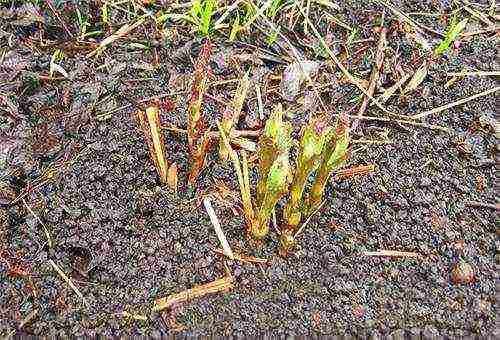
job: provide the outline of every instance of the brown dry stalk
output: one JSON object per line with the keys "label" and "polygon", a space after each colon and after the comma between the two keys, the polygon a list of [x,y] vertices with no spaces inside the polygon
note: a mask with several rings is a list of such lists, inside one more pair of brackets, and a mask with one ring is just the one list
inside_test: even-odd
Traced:
{"label": "brown dry stalk", "polygon": [[234,280],[232,276],[228,275],[224,277],[216,280],[209,283],[200,285],[190,289],[185,290],[181,292],[170,295],[168,297],[164,298],[157,299],[153,307],[153,311],[159,311],[180,303],[186,302],[192,299],[204,296],[208,294],[211,294],[230,290],[230,289],[234,288]]}
{"label": "brown dry stalk", "polygon": [[150,156],[156,168],[161,181],[164,185],[167,181],[168,163],[165,157],[165,143],[163,134],[161,132],[161,127],[159,117],[159,111],[157,107],[148,107],[145,112],[139,111],[136,114],[141,125],[150,152]]}
{"label": "brown dry stalk", "polygon": [[[365,96],[361,105],[358,112],[358,116],[362,116],[366,110],[368,106],[369,102],[369,96],[373,96],[380,74],[383,64],[384,57],[385,55],[384,51],[386,46],[386,42],[387,28],[382,27],[380,32],[380,36],[375,57],[375,65],[372,70],[368,87],[367,92],[369,95]],[[353,125],[357,126],[357,120]]]}
{"label": "brown dry stalk", "polygon": [[201,113],[202,104],[204,95],[208,86],[209,75],[210,71],[209,60],[213,46],[208,39],[202,46],[197,60],[195,65],[194,78],[188,105],[188,145],[192,164],[189,176],[189,182],[193,185],[204,165],[205,157],[207,151],[210,143],[208,135],[209,134],[208,127]]}
{"label": "brown dry stalk", "polygon": [[343,170],[339,171],[336,175],[337,179],[343,179],[350,178],[356,176],[365,175],[374,172],[375,168],[375,165],[371,164],[370,165],[362,166],[358,166]]}

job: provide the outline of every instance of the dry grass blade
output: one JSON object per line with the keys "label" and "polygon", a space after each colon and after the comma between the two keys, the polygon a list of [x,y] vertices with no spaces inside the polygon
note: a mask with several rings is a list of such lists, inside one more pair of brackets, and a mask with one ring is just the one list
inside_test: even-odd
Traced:
{"label": "dry grass blade", "polygon": [[[245,177],[243,174],[242,168],[237,153],[233,150],[225,133],[219,121],[217,123],[220,135],[228,151],[237,175],[237,178],[240,190],[240,194],[242,199],[242,203],[247,224],[249,226],[253,223],[254,219],[254,212],[252,203],[250,198],[248,194],[250,191],[249,187],[249,183],[245,182]],[[245,166],[248,168],[248,165]]]}
{"label": "dry grass blade", "polygon": [[405,88],[402,93],[405,94],[413,91],[417,89],[417,88],[423,81],[427,75],[428,71],[429,64],[426,60],[415,72],[412,78],[409,82]]}
{"label": "dry grass blade", "polygon": [[[380,70],[382,69],[385,53],[384,53],[386,45],[387,39],[387,28],[382,27],[380,34],[379,40],[375,57],[375,64],[372,70],[370,78],[369,87],[368,85],[367,93],[373,96],[380,74]],[[367,95],[363,100],[358,112],[358,116],[362,116],[366,110],[369,103],[369,99]],[[355,127],[352,128],[355,129]]]}
{"label": "dry grass blade", "polygon": [[159,111],[157,107],[147,107],[145,113],[140,111],[137,114],[139,120],[150,152],[150,156],[156,168],[161,181],[164,185],[167,181],[168,164],[165,158],[165,143],[163,135],[161,132],[161,125],[159,119]]}
{"label": "dry grass blade", "polygon": [[[407,73],[403,75],[401,79],[400,79],[393,85],[384,91],[384,93],[377,98],[378,101],[382,103],[386,103],[389,99],[389,98],[395,94],[398,89],[402,90],[402,87],[405,82],[409,79],[410,79],[411,75]],[[372,103],[374,102],[370,103],[370,106],[374,104]]]}
{"label": "dry grass blade", "polygon": [[61,277],[70,287],[82,300],[86,306],[89,306],[88,302],[78,288],[72,281],[57,265],[51,258],[49,261],[51,265]]}
{"label": "dry grass blade", "polygon": [[422,29],[424,29],[442,38],[444,37],[444,34],[443,34],[424,25],[416,22],[410,18],[410,17],[391,5],[388,1],[380,0],[376,1],[382,4],[390,10],[397,16],[399,17],[401,21],[405,22],[411,26],[412,26],[414,30],[419,32],[423,34]]}
{"label": "dry grass blade", "polygon": [[[38,314],[38,309],[35,309],[29,313],[21,322],[18,327],[19,331],[20,330],[26,325],[32,321]],[[16,330],[12,330],[5,338],[5,340],[7,340],[11,338],[16,332]]]}
{"label": "dry grass blade", "polygon": [[470,207],[482,208],[486,208],[499,211],[500,209],[500,204],[498,203],[494,204],[490,203],[477,202],[473,201],[468,201],[470,202],[466,202],[466,205]]}
{"label": "dry grass blade", "polygon": [[312,218],[316,215],[316,213],[320,211],[321,207],[322,208],[326,201],[322,201],[321,203],[314,212],[312,212],[308,218],[306,220],[300,227],[294,235],[294,239],[298,238],[297,237],[305,228],[310,222]]}
{"label": "dry grass blade", "polygon": [[117,32],[101,41],[98,48],[92,52],[87,55],[87,57],[92,57],[92,56],[100,54],[107,46],[111,44],[117,40],[126,36],[127,35],[136,28],[144,23],[145,19],[144,18],[140,18],[139,20],[132,24],[126,24],[121,27]]}
{"label": "dry grass blade", "polygon": [[71,38],[73,37],[73,36],[66,23],[62,18],[60,14],[54,5],[53,1],[51,0],[46,0],[45,3],[50,10],[56,18],[60,23],[67,35]]}
{"label": "dry grass blade", "polygon": [[412,119],[420,119],[429,115],[435,114],[444,111],[453,107],[461,105],[468,102],[487,95],[492,94],[500,90],[500,86],[497,86],[497,87],[487,90],[471,96],[464,98],[452,103],[447,104],[419,114],[411,116]]}
{"label": "dry grass blade", "polygon": [[[394,123],[405,124],[413,126],[428,128],[432,130],[436,130],[446,132],[447,132],[451,131],[447,128],[442,126],[437,125],[411,121],[397,119],[393,119],[381,117],[369,117],[363,116],[361,117],[356,117],[363,120],[379,121],[382,122]],[[350,115],[346,115],[351,118],[357,118],[355,117]]]}
{"label": "dry grass blade", "polygon": [[457,76],[455,77],[471,76],[483,77],[490,76],[500,76],[500,71],[464,71],[462,72],[449,72],[445,74],[448,76]]}
{"label": "dry grass blade", "polygon": [[[233,259],[248,264],[253,263],[266,264],[270,260],[255,257],[242,254],[235,254]],[[218,254],[225,255],[223,251],[224,250],[217,249],[212,250]]]}
{"label": "dry grass blade", "polygon": [[367,256],[391,257],[396,257],[415,258],[420,258],[423,256],[415,252],[394,251],[392,250],[380,250],[378,251],[368,251],[362,252],[362,255]]}
{"label": "dry grass blade", "polygon": [[224,254],[230,258],[230,259],[234,259],[234,255],[232,250],[223,231],[219,221],[212,206],[209,197],[204,197],[203,202],[204,206],[209,216],[211,222],[214,228],[218,238],[224,251]]}
{"label": "dry grass blade", "polygon": [[376,99],[370,94],[360,82],[356,80],[356,79],[338,59],[334,54],[326,42],[318,31],[315,26],[305,15],[302,9],[299,6],[299,10],[306,20],[310,26],[312,31],[317,39],[318,39],[330,58],[332,59],[335,64],[341,71],[346,78],[353,84],[382,111],[390,116],[397,117],[401,117],[401,116],[388,110]]}
{"label": "dry grass blade", "polygon": [[480,20],[489,27],[495,27],[495,24],[490,20],[489,20],[488,16],[480,12],[479,12],[468,6],[464,6],[463,9],[468,12],[473,16],[479,19]]}
{"label": "dry grass blade", "polygon": [[137,314],[126,312],[128,311],[124,311],[120,313],[117,314],[120,316],[124,318],[128,318],[141,321],[147,321],[147,317],[144,315]]}
{"label": "dry grass blade", "polygon": [[[233,101],[228,107],[225,112],[222,120],[221,125],[228,136],[231,136],[231,133],[238,121],[240,117],[244,102],[251,82],[250,81],[248,71],[241,80],[237,89],[234,95]],[[227,160],[228,156],[228,151],[224,144],[224,143],[221,139],[219,149],[219,157],[223,160]]]}
{"label": "dry grass blade", "polygon": [[156,300],[153,307],[153,311],[159,311],[171,307],[171,306],[185,302],[195,298],[201,297],[206,295],[230,290],[230,289],[234,288],[234,281],[232,276],[229,275],[222,278],[216,280],[212,282],[205,284],[171,295],[165,298],[161,298]]}
{"label": "dry grass blade", "polygon": [[44,230],[45,235],[47,238],[47,245],[50,247],[48,248],[52,248],[53,244],[53,242],[48,229],[47,227],[39,217],[34,212],[27,203],[23,197],[22,200],[25,206],[28,210],[37,220],[42,226]]}

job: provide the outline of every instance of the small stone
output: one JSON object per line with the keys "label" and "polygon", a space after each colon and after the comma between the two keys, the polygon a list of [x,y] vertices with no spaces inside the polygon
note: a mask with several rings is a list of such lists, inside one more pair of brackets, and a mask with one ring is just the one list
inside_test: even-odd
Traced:
{"label": "small stone", "polygon": [[427,177],[423,177],[421,180],[420,185],[421,183],[421,187],[427,187],[431,185],[432,183],[431,179]]}
{"label": "small stone", "polygon": [[388,337],[386,338],[389,340],[401,340],[406,339],[405,332],[404,330],[400,329],[399,329],[390,333]]}
{"label": "small stone", "polygon": [[428,326],[425,326],[422,332],[422,335],[423,339],[438,339],[440,335],[439,336],[439,332],[434,326],[430,325],[426,325]]}
{"label": "small stone", "polygon": [[464,261],[465,260],[460,260],[454,267],[451,273],[451,281],[455,284],[468,284],[474,281],[474,271],[471,265]]}
{"label": "small stone", "polygon": [[176,242],[174,245],[174,250],[177,254],[181,254],[180,253],[182,249],[182,244],[180,242]]}

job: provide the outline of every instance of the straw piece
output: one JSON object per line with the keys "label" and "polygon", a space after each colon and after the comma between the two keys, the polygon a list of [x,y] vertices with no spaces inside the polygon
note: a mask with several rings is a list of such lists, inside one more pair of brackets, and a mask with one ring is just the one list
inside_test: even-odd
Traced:
{"label": "straw piece", "polygon": [[416,258],[420,258],[423,256],[415,252],[394,251],[392,250],[380,250],[378,251],[368,251],[362,252],[362,255],[366,256],[370,256],[391,257],[399,257]]}
{"label": "straw piece", "polygon": [[71,280],[57,265],[51,258],[48,262],[51,264],[51,265],[56,271],[63,279],[73,290],[83,301],[86,306],[89,306],[88,302],[80,291],[74,284]]}
{"label": "straw piece", "polygon": [[165,298],[161,298],[156,300],[153,307],[153,311],[159,311],[170,307],[174,305],[188,301],[192,299],[204,296],[208,294],[219,293],[217,292],[227,291],[234,288],[234,281],[232,276],[229,275],[206,284],[200,285],[195,287],[169,296]]}
{"label": "straw piece", "polygon": [[205,197],[203,200],[203,203],[208,214],[210,218],[212,224],[218,237],[222,247],[224,250],[224,254],[230,258],[230,259],[234,259],[234,255],[230,246],[226,238],[219,221],[212,206],[209,198]]}

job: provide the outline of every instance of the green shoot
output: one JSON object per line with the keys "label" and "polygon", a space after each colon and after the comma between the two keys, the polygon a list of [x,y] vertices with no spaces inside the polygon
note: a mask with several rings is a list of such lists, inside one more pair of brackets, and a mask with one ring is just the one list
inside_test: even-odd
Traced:
{"label": "green shoot", "polygon": [[307,200],[305,209],[306,215],[309,215],[319,207],[323,199],[324,191],[329,178],[332,172],[342,166],[348,158],[348,149],[350,140],[348,119],[344,116],[340,116],[338,120],[336,129],[331,131],[327,137],[321,157],[321,162],[312,186],[310,194]]}
{"label": "green shoot", "polygon": [[270,18],[274,18],[278,12],[284,4],[284,1],[282,0],[271,0],[270,6],[269,7],[266,11],[266,16],[268,16]]}
{"label": "green shoot", "polygon": [[232,42],[236,39],[237,33],[238,33],[240,28],[241,28],[240,23],[240,16],[237,12],[235,20],[233,21],[233,25],[232,25],[229,37],[229,41]]}
{"label": "green shoot", "polygon": [[198,23],[198,30],[203,36],[208,36],[212,29],[211,20],[212,22],[212,17],[216,9],[218,4],[218,0],[195,0],[191,8],[190,13],[191,17]]}
{"label": "green shoot", "polygon": [[447,32],[444,39],[440,43],[435,50],[435,55],[440,55],[448,51],[453,41],[455,41],[463,30],[464,30],[467,24],[468,20],[469,19],[465,19],[457,23],[456,17],[453,17],[450,27]]}
{"label": "green shoot", "polygon": [[279,27],[272,32],[270,34],[267,38],[266,40],[268,45],[269,46],[276,42],[278,36],[281,30],[281,28]]}
{"label": "green shoot", "polygon": [[309,176],[318,165],[324,146],[325,142],[330,130],[325,121],[322,117],[312,118],[309,124],[303,130],[299,148],[295,174],[290,191],[290,198],[286,204],[284,209],[283,216],[285,225],[282,230],[281,243],[284,248],[292,247],[291,240],[301,220],[301,210],[303,193]]}
{"label": "green shoot", "polygon": [[105,25],[109,25],[109,15],[107,2],[104,2],[102,8],[101,6],[101,11],[102,23]]}
{"label": "green shoot", "polygon": [[288,187],[291,177],[291,170],[289,162],[289,152],[292,145],[291,133],[292,127],[290,123],[283,123],[283,112],[280,104],[278,105],[267,122],[265,127],[264,132],[259,141],[259,178],[257,186],[257,202],[258,212],[256,220],[250,231],[252,236],[257,239],[261,239],[268,233],[270,217],[277,202],[288,193]]}

